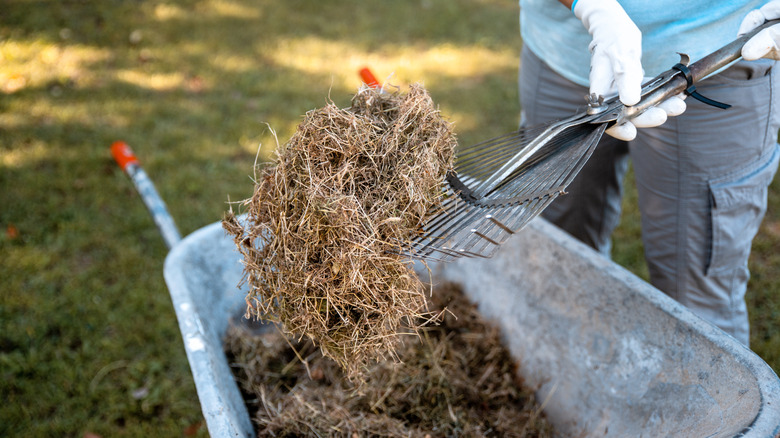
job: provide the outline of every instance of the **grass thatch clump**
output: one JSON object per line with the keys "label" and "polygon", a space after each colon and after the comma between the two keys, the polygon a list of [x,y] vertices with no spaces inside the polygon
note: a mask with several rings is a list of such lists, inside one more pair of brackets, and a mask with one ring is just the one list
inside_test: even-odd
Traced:
{"label": "grass thatch clump", "polygon": [[250,285],[248,313],[263,318],[273,317],[282,323],[284,331],[313,339],[325,355],[334,359],[354,377],[372,360],[392,358],[397,344],[397,331],[403,319],[426,313],[424,291],[405,259],[393,253],[420,228],[428,209],[440,198],[445,174],[451,168],[456,141],[449,122],[444,121],[423,86],[413,85],[406,94],[384,92],[363,87],[353,99],[351,107],[342,110],[333,104],[308,112],[291,139],[278,150],[275,164],[260,170],[253,197],[244,202],[248,219],[243,227],[230,212],[223,223],[234,237],[245,264],[245,281]]}
{"label": "grass thatch clump", "polygon": [[457,288],[446,285],[434,291],[432,307],[452,309],[453,313],[446,313],[441,325],[422,329],[420,338],[406,343],[399,351],[401,363],[382,362],[370,366],[360,393],[356,394],[338,366],[332,361],[322,356],[310,341],[289,343],[280,332],[269,326],[258,335],[245,326],[238,325],[229,328],[225,345],[235,376],[241,387],[259,436],[294,437],[353,437],[357,436],[412,437],[467,436],[525,437],[552,436],[552,428],[542,414],[533,394],[517,376],[513,359],[501,342],[498,329],[485,321]]}

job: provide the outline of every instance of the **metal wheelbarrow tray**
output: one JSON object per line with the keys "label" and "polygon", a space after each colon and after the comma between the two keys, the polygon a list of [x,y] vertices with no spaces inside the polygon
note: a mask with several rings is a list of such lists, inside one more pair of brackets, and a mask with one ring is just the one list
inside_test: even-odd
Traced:
{"label": "metal wheelbarrow tray", "polygon": [[[448,264],[430,264],[434,282],[457,282],[485,316],[500,325],[506,345],[518,362],[518,372],[537,395],[549,420],[562,436],[647,436],[768,437],[780,434],[780,379],[764,361],[729,335],[702,320],[659,291],[539,218],[507,243],[490,259],[460,259]],[[218,222],[193,233],[173,248],[166,260],[164,274],[171,294],[205,418],[212,436],[254,436],[252,424],[226,359],[221,342],[230,318],[243,310],[245,292],[237,289],[242,273],[239,255]],[[427,269],[417,264],[422,279],[428,278]]]}

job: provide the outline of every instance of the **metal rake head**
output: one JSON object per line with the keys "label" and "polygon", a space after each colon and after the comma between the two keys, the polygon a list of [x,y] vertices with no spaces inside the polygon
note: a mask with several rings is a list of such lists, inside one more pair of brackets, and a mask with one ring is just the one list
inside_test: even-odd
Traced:
{"label": "metal rake head", "polygon": [[558,195],[562,194],[589,158],[606,128],[606,124],[592,124],[573,118],[525,129],[460,150],[454,170],[447,175],[447,185],[441,204],[437,205],[420,231],[403,249],[403,253],[414,258],[447,261],[460,257],[490,257],[507,238],[524,227],[527,223],[543,211]]}
{"label": "metal rake head", "polygon": [[777,24],[780,20],[771,20],[692,64],[687,65],[687,55],[676,66],[643,84],[642,101],[630,107],[624,107],[616,97],[603,101],[594,96],[588,99],[589,109],[567,119],[529,128],[461,150],[453,172],[446,178],[449,183],[442,201],[416,236],[402,248],[402,252],[415,258],[448,260],[463,256],[489,257],[505,240],[535,217],[566,189],[591,155],[608,125],[629,119],[672,96],[684,92],[706,103],[723,108],[724,104],[719,104],[694,93],[695,88],[692,84],[740,59],[742,48],[746,41],[761,30]]}

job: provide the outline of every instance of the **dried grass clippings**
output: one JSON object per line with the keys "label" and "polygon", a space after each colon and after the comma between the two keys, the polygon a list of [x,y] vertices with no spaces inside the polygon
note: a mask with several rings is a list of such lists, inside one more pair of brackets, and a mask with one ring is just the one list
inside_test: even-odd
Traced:
{"label": "dried grass clippings", "polygon": [[423,287],[406,260],[397,254],[403,244],[419,230],[430,208],[440,200],[445,173],[452,168],[457,141],[449,123],[445,121],[422,86],[413,84],[406,93],[391,93],[369,88],[360,89],[349,108],[341,109],[332,103],[307,113],[290,140],[279,148],[275,162],[258,170],[254,195],[243,203],[248,220],[242,225],[230,210],[222,224],[233,235],[245,265],[245,282],[250,286],[247,314],[280,321],[284,332],[313,339],[324,355],[333,359],[356,380],[372,361],[394,359],[403,319],[415,333],[431,314],[427,311]]}
{"label": "dried grass clippings", "polygon": [[[517,376],[513,358],[501,342],[500,332],[495,325],[486,322],[455,285],[448,284],[437,288],[432,297],[432,308],[450,308],[453,312],[444,314],[442,324],[421,329],[422,336],[404,344],[399,350],[401,363],[388,362],[373,364],[368,371],[360,393],[356,393],[334,361],[323,357],[310,341],[289,343],[279,331],[267,326],[259,333],[244,325],[231,325],[226,336],[225,348],[255,424],[258,437],[361,437],[372,436],[395,437],[548,437],[553,435],[552,427],[543,415],[533,394]],[[299,355],[307,362],[301,363]]]}

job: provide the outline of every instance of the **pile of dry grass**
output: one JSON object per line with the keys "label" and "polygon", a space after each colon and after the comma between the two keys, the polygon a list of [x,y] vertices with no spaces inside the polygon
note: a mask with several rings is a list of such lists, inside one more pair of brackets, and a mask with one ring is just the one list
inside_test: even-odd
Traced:
{"label": "pile of dry grass", "polygon": [[491,436],[507,437],[552,436],[552,428],[542,415],[533,395],[516,375],[513,359],[502,344],[496,327],[485,322],[457,288],[446,285],[434,290],[432,308],[451,308],[453,313],[446,313],[440,326],[422,328],[420,338],[406,343],[399,351],[401,363],[375,363],[368,371],[358,394],[334,362],[322,356],[311,342],[291,342],[269,325],[261,334],[254,334],[245,326],[231,326],[226,339],[225,347],[253,418],[259,436],[299,436],[338,437],[373,436],[396,437],[456,436],[470,437]]}
{"label": "pile of dry grass", "polygon": [[[451,168],[456,141],[450,125],[442,118],[423,86],[413,85],[405,95],[363,87],[353,99],[351,107],[342,110],[333,104],[308,112],[290,140],[278,150],[274,165],[260,169],[253,197],[244,202],[248,222],[242,226],[230,210],[223,225],[234,237],[245,263],[245,281],[250,285],[248,314],[280,321],[285,332],[312,338],[325,355],[334,359],[353,377],[360,376],[363,368],[375,360],[393,358],[398,342],[397,331],[405,317],[414,321],[427,312],[423,288],[405,260],[396,254],[400,248],[420,227],[429,209],[440,198],[445,174]],[[409,327],[415,332],[419,326],[412,323]]]}

